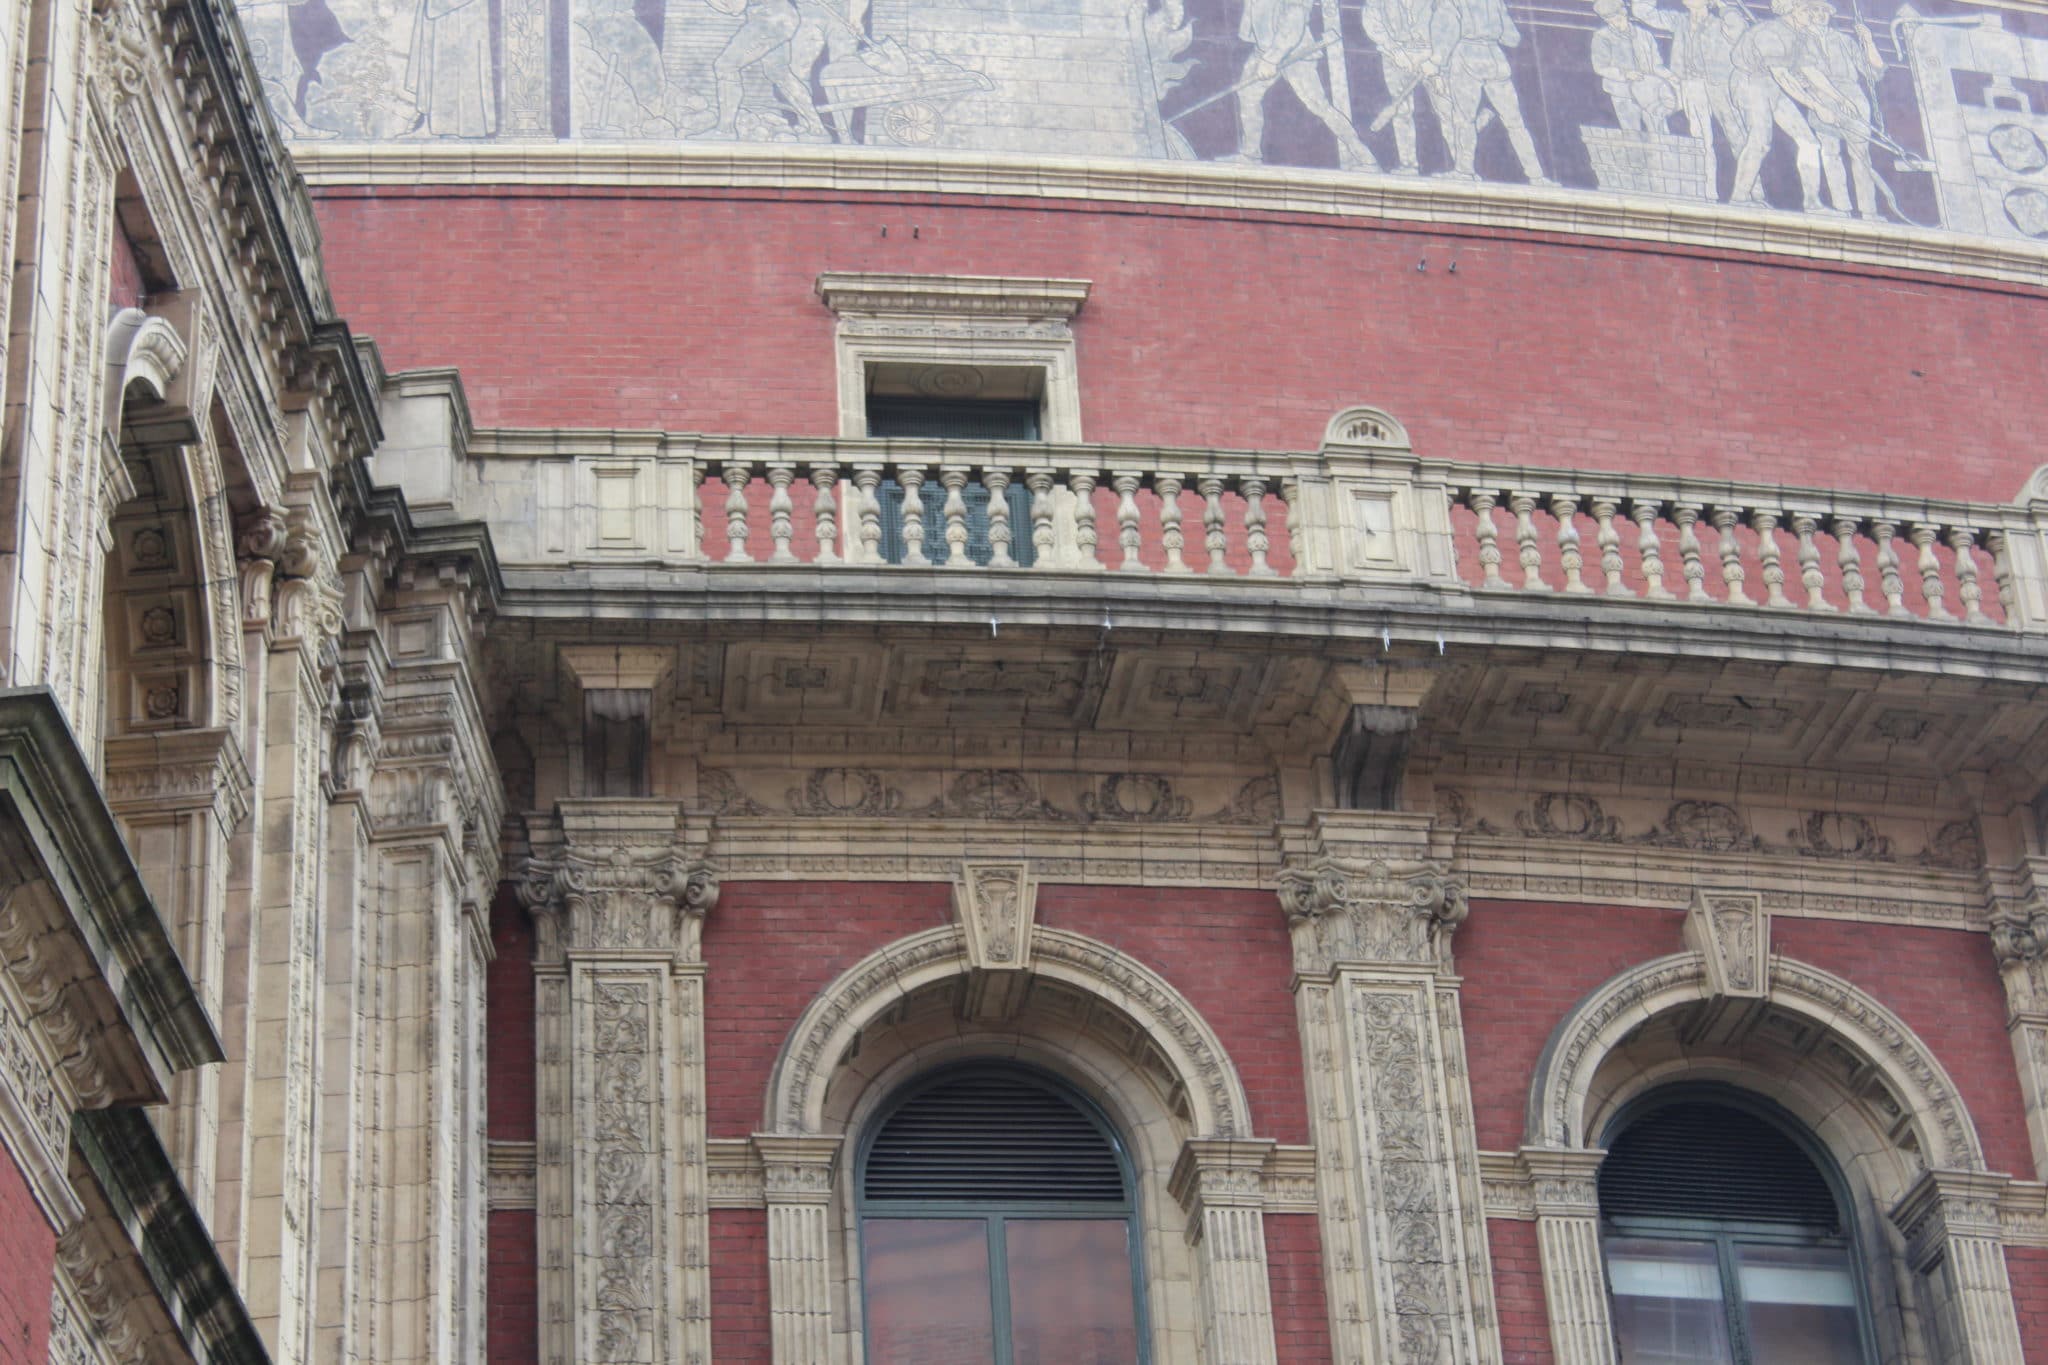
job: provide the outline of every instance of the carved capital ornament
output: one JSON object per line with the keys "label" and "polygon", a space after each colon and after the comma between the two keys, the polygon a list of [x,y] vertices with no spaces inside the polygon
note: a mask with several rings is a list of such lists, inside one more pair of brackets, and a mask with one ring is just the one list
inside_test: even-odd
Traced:
{"label": "carved capital ornament", "polygon": [[1447,959],[1451,935],[1470,913],[1463,884],[1449,876],[1444,864],[1430,860],[1352,862],[1328,857],[1284,869],[1277,888],[1293,939],[1296,972],[1306,975],[1326,973],[1342,962],[1436,967]]}

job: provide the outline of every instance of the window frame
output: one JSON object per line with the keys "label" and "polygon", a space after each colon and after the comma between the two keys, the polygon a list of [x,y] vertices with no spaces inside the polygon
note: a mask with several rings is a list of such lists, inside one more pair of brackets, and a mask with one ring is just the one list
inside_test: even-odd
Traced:
{"label": "window frame", "polygon": [[[866,1225],[869,1219],[983,1221],[988,1245],[988,1286],[996,1365],[1013,1365],[1006,1227],[1011,1221],[1122,1221],[1126,1228],[1134,1334],[1138,1349],[1135,1365],[1151,1365],[1151,1326],[1147,1312],[1140,1192],[1129,1148],[1115,1126],[1097,1104],[1064,1080],[1039,1068],[1012,1060],[971,1060],[934,1068],[901,1085],[866,1123],[856,1148],[852,1183],[856,1260],[861,1308],[863,1360],[870,1360]],[[870,1199],[866,1192],[868,1159],[875,1142],[897,1112],[929,1090],[949,1082],[979,1075],[1019,1079],[1046,1090],[1081,1113],[1107,1141],[1118,1166],[1124,1197],[1119,1202],[921,1199]]]}
{"label": "window frame", "polygon": [[1854,1295],[1858,1337],[1863,1365],[1876,1365],[1879,1360],[1868,1276],[1854,1201],[1834,1157],[1797,1119],[1766,1098],[1734,1086],[1708,1082],[1661,1086],[1623,1105],[1602,1128],[1600,1146],[1607,1151],[1628,1128],[1663,1109],[1685,1103],[1717,1105],[1741,1111],[1772,1126],[1790,1140],[1815,1167],[1833,1198],[1840,1228],[1831,1235],[1805,1225],[1756,1223],[1730,1219],[1643,1215],[1609,1215],[1603,1207],[1599,1219],[1602,1278],[1612,1322],[1615,1295],[1608,1253],[1609,1239],[1634,1237],[1712,1243],[1721,1287],[1721,1303],[1734,1365],[1758,1365],[1752,1353],[1736,1250],[1741,1245],[1828,1247],[1845,1250]]}

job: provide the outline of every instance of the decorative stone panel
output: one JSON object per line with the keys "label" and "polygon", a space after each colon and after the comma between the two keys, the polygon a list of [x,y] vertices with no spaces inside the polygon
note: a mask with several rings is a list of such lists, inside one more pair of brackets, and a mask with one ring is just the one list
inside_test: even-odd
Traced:
{"label": "decorative stone panel", "polygon": [[1701,955],[1711,995],[1760,999],[1768,993],[1768,966],[1770,946],[1769,920],[1759,894],[1706,891],[1697,891],[1684,921],[1684,937],[1687,947]]}

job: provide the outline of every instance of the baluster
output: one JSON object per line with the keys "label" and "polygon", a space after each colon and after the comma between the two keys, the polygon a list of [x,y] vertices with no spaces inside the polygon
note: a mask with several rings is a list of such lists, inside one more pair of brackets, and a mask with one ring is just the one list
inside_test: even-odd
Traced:
{"label": "baluster", "polygon": [[1523,575],[1522,588],[1526,591],[1541,592],[1550,591],[1541,574],[1541,556],[1538,544],[1538,534],[1532,516],[1537,501],[1534,495],[1510,492],[1510,507],[1516,518],[1516,535],[1519,546],[1518,556]]}
{"label": "baluster", "polygon": [[1571,496],[1553,495],[1549,501],[1549,509],[1557,522],[1556,537],[1563,576],[1563,592],[1570,594],[1587,594],[1592,591],[1582,578],[1583,561],[1580,536],[1576,523],[1577,499]]}
{"label": "baluster", "polygon": [[1050,568],[1054,544],[1054,499],[1055,471],[1043,468],[1027,470],[1026,483],[1032,494],[1030,511],[1031,521],[1031,540],[1034,550],[1034,567],[1040,569]]}
{"label": "baluster", "polygon": [[839,468],[831,463],[813,467],[811,479],[816,491],[813,514],[817,547],[814,563],[831,564],[840,562],[839,545],[838,509],[834,494],[839,478]]}
{"label": "baluster", "polygon": [[902,513],[902,536],[905,547],[902,563],[907,566],[929,567],[931,562],[922,551],[926,533],[924,522],[924,505],[921,496],[921,488],[925,478],[924,470],[917,466],[904,466],[899,469],[897,480],[903,492]]}
{"label": "baluster", "polygon": [[1797,556],[1807,609],[1818,611],[1824,608],[1825,575],[1822,567],[1820,550],[1815,537],[1819,519],[1812,515],[1795,511],[1792,515],[1792,528],[1797,541]]}
{"label": "baluster", "polygon": [[983,483],[989,494],[988,529],[991,568],[1013,568],[1017,566],[1011,552],[1012,534],[1009,518],[1010,514],[1006,496],[1011,477],[1007,470],[991,468],[984,470]]}
{"label": "baluster", "polygon": [[969,536],[967,511],[963,491],[970,474],[969,468],[961,466],[940,466],[940,481],[947,493],[943,503],[944,537],[947,547],[947,558],[943,567],[956,570],[974,567],[968,555],[967,546]]}
{"label": "baluster", "polygon": [[1766,590],[1766,607],[1782,609],[1789,608],[1794,605],[1784,591],[1785,573],[1781,556],[1781,548],[1774,537],[1779,519],[1776,513],[1755,509],[1750,515],[1750,526],[1757,536],[1762,575]]}
{"label": "baluster", "polygon": [[793,537],[793,506],[790,489],[795,473],[794,465],[785,463],[770,463],[767,468],[767,476],[772,490],[769,507],[772,548],[771,562],[795,562],[796,556],[790,544]]}
{"label": "baluster", "polygon": [[1990,618],[1981,609],[1981,588],[1979,567],[1975,560],[1975,533],[1968,529],[1956,526],[1950,530],[1947,541],[1954,554],[1959,599],[1964,620],[1971,624],[1987,624]]}
{"label": "baluster", "polygon": [[1171,574],[1185,574],[1192,571],[1184,556],[1184,540],[1182,528],[1182,511],[1179,500],[1183,484],[1182,475],[1161,473],[1154,476],[1154,489],[1160,499],[1161,539],[1165,554],[1164,572]]}
{"label": "baluster", "polygon": [[1735,509],[1716,508],[1710,510],[1710,519],[1718,538],[1717,549],[1721,574],[1726,590],[1727,605],[1751,605],[1743,588],[1747,573],[1741,561],[1741,548],[1734,529],[1739,523],[1739,514]]}
{"label": "baluster", "polygon": [[1950,620],[1954,618],[1946,604],[1940,564],[1934,548],[1938,532],[1938,527],[1927,523],[1913,523],[1909,532],[1909,539],[1918,550],[1916,568],[1921,581],[1929,620]]}
{"label": "baluster", "polygon": [[1139,556],[1141,541],[1140,516],[1135,494],[1142,480],[1142,474],[1131,471],[1112,471],[1112,486],[1118,495],[1116,514],[1118,525],[1118,541],[1122,557],[1119,570],[1128,573],[1146,572]]}
{"label": "baluster", "polygon": [[1075,515],[1075,528],[1077,551],[1084,568],[1097,569],[1102,567],[1099,559],[1096,514],[1092,496],[1097,483],[1097,476],[1093,473],[1076,471],[1069,474],[1069,488],[1076,500]]}
{"label": "baluster", "polygon": [[1596,545],[1598,549],[1603,582],[1602,592],[1610,596],[1630,595],[1623,581],[1624,562],[1621,550],[1620,536],[1614,525],[1619,504],[1616,499],[1598,498],[1592,502],[1591,509],[1596,521]]}
{"label": "baluster", "polygon": [[1205,501],[1203,516],[1204,528],[1204,543],[1208,558],[1206,573],[1213,575],[1222,575],[1229,572],[1225,559],[1227,544],[1223,496],[1225,481],[1220,475],[1208,474],[1199,477],[1198,488]]}
{"label": "baluster", "polygon": [[747,548],[749,510],[747,492],[752,476],[751,463],[727,461],[722,465],[722,476],[730,491],[726,500],[725,508],[729,545],[724,562],[751,562],[751,557]]}
{"label": "baluster", "polygon": [[1675,506],[1672,513],[1673,522],[1678,527],[1682,577],[1686,587],[1685,600],[1692,601],[1707,600],[1704,586],[1705,572],[1702,546],[1697,535],[1696,528],[1700,513],[1699,509],[1688,506]]}
{"label": "baluster", "polygon": [[1876,609],[1870,606],[1865,596],[1866,582],[1858,536],[1859,524],[1857,517],[1837,516],[1832,521],[1831,530],[1838,543],[1837,560],[1849,613],[1861,615],[1876,614]]}
{"label": "baluster", "polygon": [[1502,554],[1498,542],[1498,530],[1492,515],[1497,502],[1496,495],[1490,492],[1473,491],[1469,496],[1469,505],[1476,518],[1476,535],[1478,546],[1478,557],[1482,572],[1482,589],[1504,590],[1509,587],[1501,575]]}
{"label": "baluster", "polygon": [[1282,479],[1279,490],[1286,521],[1287,540],[1292,564],[1291,574],[1299,574],[1303,571],[1304,557],[1302,520],[1299,514],[1300,481],[1295,478]]}
{"label": "baluster", "polygon": [[1657,526],[1659,507],[1657,503],[1637,500],[1631,502],[1630,513],[1637,527],[1637,546],[1646,587],[1644,595],[1648,600],[1673,600],[1673,595],[1663,584],[1665,569]]}
{"label": "baluster", "polygon": [[879,547],[881,538],[881,513],[878,490],[883,471],[879,465],[855,465],[853,469],[854,503],[858,519],[857,544],[849,547],[857,562],[865,564],[875,564],[883,561]]}
{"label": "baluster", "polygon": [[1245,500],[1246,541],[1250,560],[1249,575],[1253,577],[1274,576],[1276,572],[1267,561],[1269,543],[1266,527],[1266,513],[1264,505],[1266,482],[1262,477],[1251,476],[1240,478],[1240,491]]}
{"label": "baluster", "polygon": [[2011,558],[2010,538],[2005,530],[1993,529],[1986,533],[1986,546],[1993,556],[1994,575],[1999,599],[2007,627],[2017,625],[2017,603],[2016,586]]}
{"label": "baluster", "polygon": [[1895,546],[1896,525],[1892,522],[1880,520],[1872,523],[1872,535],[1878,547],[1877,560],[1882,591],[1887,603],[1887,613],[1891,615],[1904,615],[1903,576],[1901,562]]}

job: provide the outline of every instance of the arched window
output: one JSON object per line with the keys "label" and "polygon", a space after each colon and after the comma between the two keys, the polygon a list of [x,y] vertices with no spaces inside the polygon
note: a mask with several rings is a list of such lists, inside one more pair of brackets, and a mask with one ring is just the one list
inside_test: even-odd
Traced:
{"label": "arched window", "polygon": [[1614,1327],[1623,1365],[1866,1365],[1874,1358],[1846,1203],[1831,1165],[1795,1123],[1760,1100],[1718,1087],[1690,1087],[1652,1095],[1621,1113],[1608,1130],[1598,1189]]}
{"label": "arched window", "polygon": [[1145,1360],[1135,1208],[1123,1144],[1095,1108],[1047,1075],[1014,1065],[947,1069],[910,1086],[883,1110],[862,1143],[857,1169],[867,1365],[1131,1365]]}

